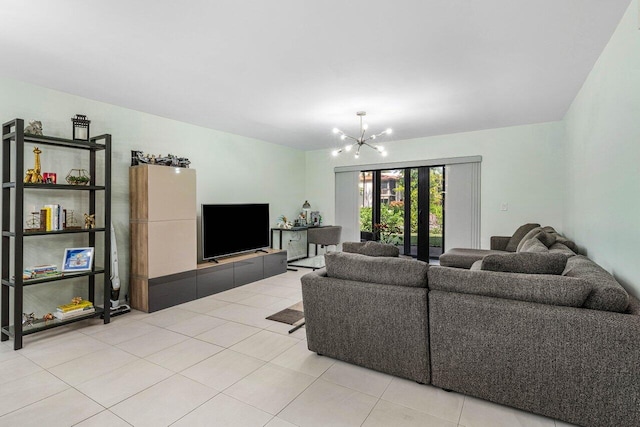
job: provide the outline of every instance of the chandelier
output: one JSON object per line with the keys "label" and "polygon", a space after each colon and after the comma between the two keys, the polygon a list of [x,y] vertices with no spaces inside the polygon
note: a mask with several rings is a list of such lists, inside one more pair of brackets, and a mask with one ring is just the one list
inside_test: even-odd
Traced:
{"label": "chandelier", "polygon": [[359,137],[354,137],[346,134],[342,131],[336,128],[332,129],[334,134],[339,134],[341,140],[351,139],[353,143],[348,144],[342,148],[333,151],[331,155],[336,156],[344,151],[349,152],[355,147],[356,148],[355,155],[355,159],[359,158],[360,150],[363,145],[378,151],[382,156],[386,156],[388,154],[382,145],[373,145],[367,141],[372,141],[381,136],[392,134],[392,129],[388,128],[383,132],[365,137],[365,133],[368,128],[368,124],[363,124],[363,118],[366,114],[366,112],[362,111],[355,113],[360,117],[360,128]]}

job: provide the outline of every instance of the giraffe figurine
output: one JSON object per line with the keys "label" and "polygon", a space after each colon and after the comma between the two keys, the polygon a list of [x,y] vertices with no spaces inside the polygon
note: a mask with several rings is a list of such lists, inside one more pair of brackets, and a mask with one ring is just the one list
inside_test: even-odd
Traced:
{"label": "giraffe figurine", "polygon": [[32,175],[31,176],[31,183],[41,183],[44,181],[42,176],[41,173],[41,167],[40,154],[43,152],[37,147],[35,147],[33,151],[33,152],[35,156],[35,164]]}

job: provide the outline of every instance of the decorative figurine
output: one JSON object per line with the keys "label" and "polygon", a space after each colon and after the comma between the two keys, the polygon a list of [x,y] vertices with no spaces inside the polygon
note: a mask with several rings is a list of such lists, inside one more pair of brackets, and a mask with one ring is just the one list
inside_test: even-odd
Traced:
{"label": "decorative figurine", "polygon": [[81,228],[76,219],[74,214],[75,214],[74,210],[68,209],[67,208],[66,217],[66,224],[65,229],[79,229]]}
{"label": "decorative figurine", "polygon": [[156,157],[155,155],[144,155],[142,151],[131,150],[131,166],[135,166],[141,164],[152,164],[175,167],[188,168],[191,163],[188,158],[178,157],[169,153],[165,158],[161,154]]}
{"label": "decorative figurine", "polygon": [[90,140],[89,133],[90,123],[91,121],[87,119],[86,115],[77,114],[71,119],[73,127],[72,139],[78,141],[83,141],[87,142]]}
{"label": "decorative figurine", "polygon": [[95,228],[95,214],[91,214],[91,215],[85,213],[84,215],[85,225],[85,229],[90,229]]}
{"label": "decorative figurine", "polygon": [[72,298],[71,301],[72,304],[79,304],[83,301],[82,297],[77,296]]}
{"label": "decorative figurine", "polygon": [[278,218],[277,227],[284,229],[290,229],[294,226],[287,220],[286,216],[282,215]]}
{"label": "decorative figurine", "polygon": [[36,146],[33,151],[35,158],[35,165],[33,169],[28,169],[24,181],[26,183],[43,183],[43,178],[41,174],[41,169],[40,154],[43,152]]}
{"label": "decorative figurine", "polygon": [[28,313],[30,314],[24,313],[23,312],[22,319],[22,325],[25,326],[31,326],[35,320],[35,314],[33,313]]}
{"label": "decorative figurine", "polygon": [[42,319],[45,321],[52,320],[54,319],[54,317],[52,313],[48,313],[44,315]]}
{"label": "decorative figurine", "polygon": [[24,129],[24,133],[32,135],[41,136],[43,135],[43,129],[41,121],[31,120],[33,121],[29,121],[29,125]]}
{"label": "decorative figurine", "polygon": [[25,231],[27,232],[32,231],[41,231],[40,212],[38,211],[36,212],[30,212],[30,217],[26,222],[26,227]]}

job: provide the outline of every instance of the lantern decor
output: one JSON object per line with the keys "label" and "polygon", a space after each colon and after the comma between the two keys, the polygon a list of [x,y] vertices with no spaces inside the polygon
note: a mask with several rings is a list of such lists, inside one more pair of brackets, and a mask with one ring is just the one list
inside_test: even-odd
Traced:
{"label": "lantern decor", "polygon": [[89,140],[89,128],[90,122],[85,115],[76,114],[71,120],[73,124],[73,140],[83,141],[88,142]]}
{"label": "lantern decor", "polygon": [[65,179],[69,185],[89,185],[91,178],[87,170],[83,169],[71,169],[68,173]]}

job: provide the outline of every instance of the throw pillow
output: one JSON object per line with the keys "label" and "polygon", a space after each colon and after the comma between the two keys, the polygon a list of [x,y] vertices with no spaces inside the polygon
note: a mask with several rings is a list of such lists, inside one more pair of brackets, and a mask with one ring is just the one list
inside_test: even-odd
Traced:
{"label": "throw pillow", "polygon": [[532,229],[522,238],[522,239],[518,244],[515,252],[519,252],[526,241],[536,236],[543,229],[540,227],[536,227]]}
{"label": "throw pillow", "polygon": [[548,248],[553,245],[556,241],[556,238],[557,234],[547,232],[543,230],[536,234],[535,238],[536,238]]}
{"label": "throw pillow", "polygon": [[363,242],[343,242],[342,245],[342,250],[343,252],[354,253],[360,253],[361,248],[363,247],[365,243]]}
{"label": "throw pillow", "polygon": [[369,241],[365,242],[343,242],[343,252],[354,253],[375,257],[398,257],[400,252],[398,247],[394,245],[381,243],[373,241]]}
{"label": "throw pillow", "polygon": [[554,253],[545,253],[522,252],[514,254],[498,254],[488,255],[483,258],[482,270],[513,273],[538,274],[561,275],[563,272],[567,263],[568,256],[564,254]]}
{"label": "throw pillow", "polygon": [[424,262],[415,260],[391,257],[374,257],[358,254],[339,252],[325,253],[325,261],[327,276],[339,279],[411,287],[427,287],[427,280],[428,264]]}
{"label": "throw pillow", "polygon": [[525,235],[531,230],[535,228],[540,227],[540,224],[530,223],[523,225],[516,230],[507,244],[505,250],[509,252],[516,252],[518,245],[522,240]]}
{"label": "throw pillow", "polygon": [[526,240],[521,248],[519,253],[523,253],[527,252],[534,253],[545,253],[550,252],[546,245],[541,242],[537,237]]}
{"label": "throw pillow", "polygon": [[568,255],[569,256],[573,256],[577,254],[573,251],[567,246],[559,242],[557,242],[548,248],[551,253],[563,253]]}

